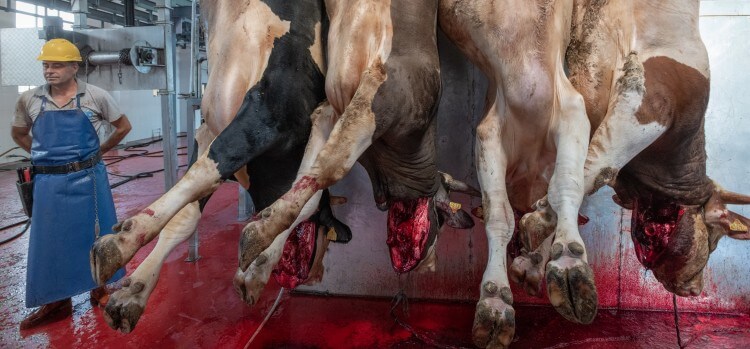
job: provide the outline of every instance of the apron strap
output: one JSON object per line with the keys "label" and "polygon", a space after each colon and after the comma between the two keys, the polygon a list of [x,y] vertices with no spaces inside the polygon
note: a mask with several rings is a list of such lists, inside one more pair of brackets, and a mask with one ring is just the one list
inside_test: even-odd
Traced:
{"label": "apron strap", "polygon": [[[41,100],[42,100],[40,109],[40,113],[45,111],[47,100],[46,96],[40,96]],[[81,109],[80,102],[80,94],[77,94],[76,97],[76,109]]]}

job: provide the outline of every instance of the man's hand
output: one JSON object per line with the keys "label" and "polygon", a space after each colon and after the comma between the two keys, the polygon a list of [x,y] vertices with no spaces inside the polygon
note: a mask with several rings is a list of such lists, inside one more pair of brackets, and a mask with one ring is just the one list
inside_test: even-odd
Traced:
{"label": "man's hand", "polygon": [[110,123],[116,128],[112,134],[100,147],[101,153],[103,154],[110,150],[115,146],[120,143],[125,136],[129,133],[132,128],[130,123],[128,119],[124,114],[120,118]]}
{"label": "man's hand", "polygon": [[11,130],[11,134],[12,138],[16,144],[26,151],[30,153],[32,142],[32,138],[29,133],[30,133],[30,127],[21,127],[13,126]]}

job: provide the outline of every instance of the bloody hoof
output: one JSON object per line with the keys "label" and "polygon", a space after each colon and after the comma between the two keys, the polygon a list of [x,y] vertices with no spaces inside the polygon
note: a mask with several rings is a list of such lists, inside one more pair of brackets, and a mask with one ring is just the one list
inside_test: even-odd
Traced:
{"label": "bloody hoof", "polygon": [[144,311],[149,292],[143,292],[145,287],[143,282],[127,279],[123,284],[123,288],[113,293],[110,298],[105,308],[104,316],[107,323],[110,327],[124,333],[130,333],[135,327],[140,317]]}
{"label": "bloody hoof", "polygon": [[92,276],[98,285],[104,285],[127,261],[123,259],[123,255],[118,246],[116,234],[109,234],[101,237],[95,241],[90,252],[90,261]]}
{"label": "bloody hoof", "polygon": [[233,279],[233,283],[235,290],[242,300],[250,306],[254,306],[259,301],[260,295],[265,287],[270,277],[273,266],[265,255],[261,254],[256,260],[254,260],[244,272],[238,268]]}
{"label": "bloody hoof", "polygon": [[532,296],[541,297],[542,293],[542,281],[544,277],[544,265],[542,256],[539,253],[534,252],[530,253],[525,253],[515,258],[510,268],[509,276],[512,281],[522,286],[527,294]]}
{"label": "bloody hoof", "polygon": [[233,285],[236,292],[241,299],[246,303],[251,306],[255,305],[256,297],[248,293],[248,289],[245,285],[244,280],[244,273],[241,268],[238,268],[233,279]]}
{"label": "bloody hoof", "polygon": [[513,339],[515,330],[515,313],[513,307],[498,297],[487,297],[480,300],[477,304],[472,332],[473,341],[476,346],[483,348],[507,348]]}
{"label": "bloody hoof", "polygon": [[[547,284],[547,290],[550,302],[560,314],[568,320],[584,324],[588,324],[592,322],[597,312],[598,298],[592,270],[588,264],[581,259],[577,249],[577,243],[571,243],[568,248],[562,248],[561,244],[557,243],[553,245],[552,259],[547,264],[546,280]],[[576,251],[571,252],[571,248]]]}

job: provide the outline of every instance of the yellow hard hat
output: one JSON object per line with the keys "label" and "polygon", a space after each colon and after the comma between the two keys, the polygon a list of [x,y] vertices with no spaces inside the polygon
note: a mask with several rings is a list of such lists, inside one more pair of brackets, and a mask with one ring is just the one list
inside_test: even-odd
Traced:
{"label": "yellow hard hat", "polygon": [[58,39],[52,39],[46,42],[42,48],[40,54],[36,60],[43,61],[70,62],[74,61],[81,62],[82,58],[78,49],[73,43],[65,39],[56,38]]}

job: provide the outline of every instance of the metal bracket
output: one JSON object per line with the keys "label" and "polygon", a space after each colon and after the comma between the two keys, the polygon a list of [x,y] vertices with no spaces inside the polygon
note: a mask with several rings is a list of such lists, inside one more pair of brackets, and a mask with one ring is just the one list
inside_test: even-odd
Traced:
{"label": "metal bracket", "polygon": [[130,59],[135,69],[141,73],[149,73],[152,67],[165,67],[163,49],[152,47],[147,41],[136,41],[130,51]]}

